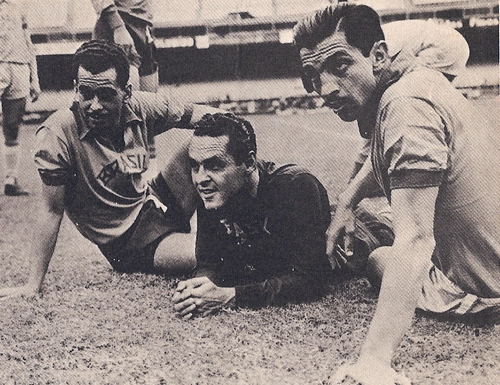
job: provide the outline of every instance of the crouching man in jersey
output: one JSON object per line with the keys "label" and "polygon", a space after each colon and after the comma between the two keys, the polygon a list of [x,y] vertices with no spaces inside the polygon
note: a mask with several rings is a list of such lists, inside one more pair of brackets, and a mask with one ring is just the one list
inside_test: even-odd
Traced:
{"label": "crouching man in jersey", "polygon": [[377,307],[356,363],[340,367],[331,382],[370,385],[410,384],[410,380],[392,368],[392,359],[411,323],[416,308],[432,313],[463,318],[469,315],[498,322],[500,311],[500,210],[497,180],[500,155],[496,130],[450,82],[444,71],[434,68],[410,51],[402,50],[392,57],[381,27],[379,15],[367,6],[339,2],[300,21],[294,28],[294,41],[299,49],[304,72],[311,87],[343,121],[357,121],[371,139],[370,161],[365,163],[341,195],[332,225],[338,229],[329,232],[333,240],[337,239],[335,232],[352,221],[354,207],[377,186],[381,187],[391,206],[395,238],[392,247],[380,247],[370,255],[368,270],[381,285]]}
{"label": "crouching man in jersey", "polygon": [[190,231],[189,220],[196,207],[196,193],[191,184],[186,148],[179,150],[172,162],[149,185],[144,177],[149,164],[148,131],[155,128],[157,135],[173,127],[188,127],[192,121],[215,109],[200,106],[180,104],[159,94],[132,91],[128,82],[130,65],[124,51],[116,44],[100,41],[90,41],[82,45],[73,56],[73,71],[75,86],[75,102],[71,108],[57,111],[36,132],[35,162],[43,182],[41,203],[30,252],[32,263],[28,281],[24,286],[0,289],[0,297],[32,296],[39,292],[53,253],[64,211],[83,235],[97,245],[115,270],[122,272],[168,272],[188,271],[195,266],[194,246],[196,237]]}
{"label": "crouching man in jersey", "polygon": [[204,316],[226,307],[244,307],[257,308],[269,305],[317,299],[325,292],[325,279],[332,269],[326,256],[325,233],[330,221],[329,203],[326,190],[309,171],[292,164],[277,166],[273,163],[257,160],[255,133],[250,123],[231,114],[208,115],[197,124],[189,146],[192,179],[199,195],[196,248],[197,266],[193,278],[179,283],[173,298],[175,311],[185,318]]}

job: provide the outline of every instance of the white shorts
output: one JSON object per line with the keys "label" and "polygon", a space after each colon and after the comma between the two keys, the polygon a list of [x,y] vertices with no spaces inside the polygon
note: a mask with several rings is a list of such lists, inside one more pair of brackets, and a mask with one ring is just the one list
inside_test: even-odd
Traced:
{"label": "white shorts", "polygon": [[476,314],[484,311],[500,316],[500,298],[482,298],[465,292],[447,278],[439,269],[432,265],[423,282],[422,289],[422,294],[419,299],[417,307],[422,310],[435,313],[457,315]]}
{"label": "white shorts", "polygon": [[29,64],[4,62],[0,62],[0,95],[1,99],[10,99],[12,100],[25,98],[30,95],[30,69]]}

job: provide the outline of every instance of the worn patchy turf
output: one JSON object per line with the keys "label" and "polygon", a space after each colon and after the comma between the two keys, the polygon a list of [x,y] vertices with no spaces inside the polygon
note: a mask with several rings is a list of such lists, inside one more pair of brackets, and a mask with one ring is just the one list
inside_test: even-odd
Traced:
{"label": "worn patchy turf", "polygon": [[[252,311],[248,310],[226,311],[208,318],[183,321],[172,313],[171,294],[179,278],[138,274],[124,275],[113,272],[96,247],[81,237],[65,217],[55,253],[44,284],[41,298],[0,302],[0,384],[329,384],[329,378],[339,365],[355,357],[363,339],[376,305],[376,295],[362,278],[332,284],[331,293],[319,302]],[[396,353],[394,365],[417,384],[500,384],[500,326],[475,323],[466,324],[417,315],[414,324]],[[311,168],[323,182],[333,197],[344,187],[358,143],[355,126],[341,123],[330,113],[313,115],[289,116],[254,116],[249,118],[256,125],[261,157],[281,161],[293,161]],[[37,176],[28,157],[34,127],[25,127],[21,137],[26,158],[23,182],[33,193],[30,197],[14,198],[0,196],[0,286],[14,285],[25,281],[29,263],[26,254],[31,235],[30,227],[36,214]],[[480,101],[480,106],[498,123],[498,98]],[[161,138],[159,145],[163,152],[168,150],[168,142],[181,140],[187,133],[175,131]]]}

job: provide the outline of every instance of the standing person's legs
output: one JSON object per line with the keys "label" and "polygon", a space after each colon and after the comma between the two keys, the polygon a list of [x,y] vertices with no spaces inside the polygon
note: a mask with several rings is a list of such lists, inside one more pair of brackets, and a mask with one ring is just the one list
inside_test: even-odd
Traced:
{"label": "standing person's legs", "polygon": [[[157,92],[159,87],[158,66],[156,58],[156,49],[153,38],[151,25],[145,21],[131,16],[125,13],[119,13],[126,25],[126,27],[132,38],[138,55],[133,64],[138,63],[138,68],[139,90],[149,92]],[[157,152],[154,134],[151,130],[148,134],[148,149],[150,157],[150,162],[148,170],[146,172],[146,177],[149,181],[157,175],[159,169],[157,159]]]}
{"label": "standing person's legs", "polygon": [[28,64],[6,63],[0,63],[0,92],[1,98],[3,119],[4,147],[4,168],[5,172],[4,191],[6,195],[16,196],[23,195],[29,194],[18,185],[20,154],[20,147],[18,141],[19,130],[26,107],[26,99],[30,93],[30,70]]}
{"label": "standing person's legs", "polygon": [[20,149],[18,141],[19,129],[26,106],[26,98],[20,99],[2,99],[3,129],[5,140],[4,156],[5,166],[5,182],[4,184],[5,194],[14,196],[21,195],[28,195],[18,184],[19,171]]}

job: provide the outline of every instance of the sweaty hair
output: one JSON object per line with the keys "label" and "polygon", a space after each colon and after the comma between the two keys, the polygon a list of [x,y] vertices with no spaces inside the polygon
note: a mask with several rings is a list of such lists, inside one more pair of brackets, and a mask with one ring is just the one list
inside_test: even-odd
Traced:
{"label": "sweaty hair", "polygon": [[350,45],[359,49],[365,57],[368,57],[375,42],[384,40],[384,34],[381,27],[379,15],[369,6],[352,4],[345,2],[341,2],[336,6],[329,6],[300,21],[294,26],[293,33],[295,45],[299,48],[306,48],[310,49],[314,48],[317,44],[333,34],[337,28],[341,31],[345,32],[346,40]]}
{"label": "sweaty hair", "polygon": [[74,54],[72,62],[72,71],[73,79],[77,81],[78,70],[80,66],[93,74],[96,74],[107,70],[111,68],[115,68],[117,75],[117,82],[123,89],[129,80],[130,70],[130,64],[125,52],[121,47],[113,43],[101,40],[91,40],[81,45]]}
{"label": "sweaty hair", "polygon": [[217,137],[227,135],[229,139],[227,146],[228,153],[233,156],[237,165],[239,165],[246,161],[250,151],[256,153],[257,149],[255,133],[253,127],[247,120],[237,117],[230,113],[218,113],[214,114],[205,114],[200,121],[194,125],[194,136],[204,136]]}

